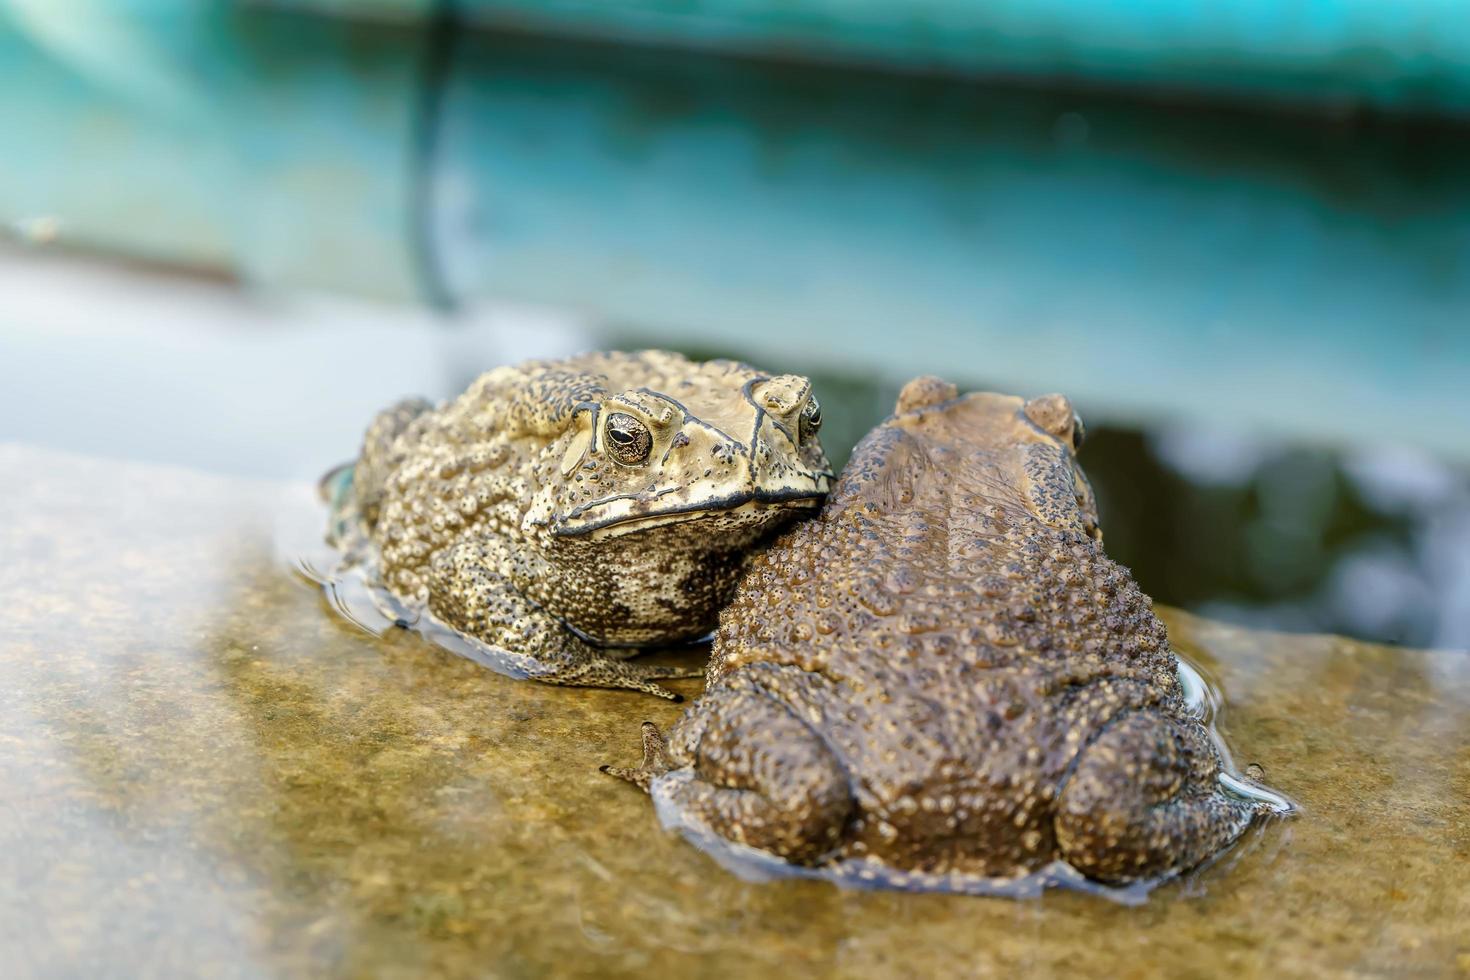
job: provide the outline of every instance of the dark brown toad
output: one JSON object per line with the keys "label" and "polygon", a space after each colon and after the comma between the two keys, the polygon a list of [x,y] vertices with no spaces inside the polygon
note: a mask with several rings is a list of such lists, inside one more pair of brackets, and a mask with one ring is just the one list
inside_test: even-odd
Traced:
{"label": "dark brown toad", "polygon": [[1196,865],[1234,840],[1266,805],[1221,789],[1222,761],[1209,733],[1187,705],[1164,626],[1127,571],[1103,554],[1092,492],[1074,457],[1083,430],[1066,398],[1055,395],[1029,401],[992,393],[957,397],[953,385],[923,377],[905,387],[894,415],[862,441],[818,519],[796,526],[755,561],[720,621],[705,693],[663,740],[653,725],[644,725],[645,763],[636,770],[607,770],[648,788],[683,822],[798,865],[826,868],[831,875],[917,887],[964,887],[964,880],[1019,879],[1061,860],[1091,879],[1113,884],[1161,877]]}
{"label": "dark brown toad", "polygon": [[426,612],[517,673],[550,683],[629,688],[676,698],[655,680],[690,674],[689,669],[627,662],[643,647],[700,638],[712,629],[753,548],[797,516],[815,512],[833,478],[817,436],[821,415],[807,378],[769,374],[733,361],[695,362],[675,353],[593,353],[567,359],[498,368],[481,376],[464,394],[438,407],[416,398],[382,412],[367,431],[359,460],[323,484],[335,495],[331,536],[350,556],[369,566],[410,613]]}

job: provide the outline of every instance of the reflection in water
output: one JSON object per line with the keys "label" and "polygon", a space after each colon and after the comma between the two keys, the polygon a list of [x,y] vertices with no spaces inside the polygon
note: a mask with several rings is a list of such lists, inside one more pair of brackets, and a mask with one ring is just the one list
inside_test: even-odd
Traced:
{"label": "reflection in water", "polygon": [[1143,587],[1158,600],[1236,622],[1306,632],[1336,632],[1382,642],[1448,648],[1470,648],[1470,475],[1423,455],[1400,449],[1321,450],[1275,444],[1225,433],[1170,427],[1149,434],[1105,426],[1092,429],[1081,459],[1096,488],[1110,555],[1133,569]]}

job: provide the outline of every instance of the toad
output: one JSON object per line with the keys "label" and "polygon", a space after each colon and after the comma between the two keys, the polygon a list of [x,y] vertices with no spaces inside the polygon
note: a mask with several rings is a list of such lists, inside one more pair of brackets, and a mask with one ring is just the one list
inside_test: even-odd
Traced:
{"label": "toad", "polygon": [[1058,394],[1029,400],[984,392],[965,396],[938,378],[919,378],[903,388],[895,413],[861,442],[819,517],[790,529],[755,560],[719,622],[704,693],[665,737],[645,722],[641,767],[604,770],[653,792],[665,819],[843,882],[968,891],[1054,869],[1112,885],[1161,878],[1197,865],[1233,841],[1269,803],[1251,797],[1246,782],[1225,772],[1213,737],[1187,702],[1164,625],[1128,572],[1104,556],[1092,491],[1074,456],[1084,431],[1068,400]]}
{"label": "toad", "polygon": [[368,428],[358,461],[329,482],[335,500],[329,539],[369,568],[380,584],[412,613],[424,612],[473,643],[485,646],[518,674],[549,683],[625,688],[680,699],[655,681],[700,671],[628,662],[642,648],[700,638],[711,632],[753,549],[793,519],[816,511],[834,478],[817,436],[822,415],[807,378],[767,373],[733,361],[695,362],[671,352],[636,353],[600,353],[491,370],[443,406],[410,399],[382,412]]}

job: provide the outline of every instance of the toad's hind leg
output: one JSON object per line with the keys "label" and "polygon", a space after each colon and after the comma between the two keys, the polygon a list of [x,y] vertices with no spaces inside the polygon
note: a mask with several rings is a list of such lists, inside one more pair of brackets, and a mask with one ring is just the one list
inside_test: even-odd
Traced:
{"label": "toad's hind leg", "polygon": [[721,687],[701,698],[691,717],[682,723],[692,735],[671,752],[651,722],[643,725],[644,761],[638,769],[603,768],[604,772],[632,781],[647,790],[654,778],[671,769],[690,765],[693,777],[674,785],[670,798],[680,812],[692,817],[726,839],[758,848],[797,864],[814,864],[838,845],[853,805],[846,773],[825,743],[781,703],[755,690]]}
{"label": "toad's hind leg", "polygon": [[1103,882],[1121,882],[1162,876],[1196,866],[1238,838],[1260,809],[1252,803],[1224,794],[1218,785],[1219,758],[1204,727],[1196,721],[1140,713],[1124,716],[1086,747],[1058,800],[1056,834],[1064,859],[1080,872]]}
{"label": "toad's hind leg", "polygon": [[497,572],[491,545],[469,544],[456,547],[435,561],[430,573],[430,610],[445,624],[476,642],[489,646],[509,666],[542,683],[637,690],[681,702],[684,697],[653,682],[660,679],[700,676],[703,668],[626,663],[627,651],[605,651],[577,637],[554,617],[520,594],[509,580]]}

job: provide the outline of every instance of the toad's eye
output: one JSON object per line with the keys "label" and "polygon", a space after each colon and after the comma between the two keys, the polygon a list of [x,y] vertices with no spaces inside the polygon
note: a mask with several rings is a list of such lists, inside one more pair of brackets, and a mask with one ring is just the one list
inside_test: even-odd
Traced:
{"label": "toad's eye", "polygon": [[1074,452],[1080,451],[1085,439],[1085,429],[1080,416],[1074,413],[1073,418],[1072,445]]}
{"label": "toad's eye", "polygon": [[820,428],[822,421],[822,414],[820,405],[815,397],[811,397],[803,408],[801,414],[801,427],[805,432],[814,433]]}
{"label": "toad's eye", "polygon": [[630,415],[622,413],[614,413],[609,416],[606,425],[606,441],[609,452],[615,460],[626,465],[639,465],[647,461],[652,445],[652,439],[650,431],[642,422]]}

